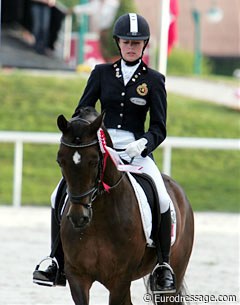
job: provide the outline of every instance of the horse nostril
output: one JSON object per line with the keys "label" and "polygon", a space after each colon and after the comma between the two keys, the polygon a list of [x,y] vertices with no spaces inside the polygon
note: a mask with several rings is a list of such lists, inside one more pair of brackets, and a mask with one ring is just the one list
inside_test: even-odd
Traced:
{"label": "horse nostril", "polygon": [[89,223],[89,217],[85,216],[84,216],[80,218],[80,225],[85,225]]}
{"label": "horse nostril", "polygon": [[90,218],[88,216],[74,217],[71,215],[67,214],[67,219],[70,221],[74,228],[82,228],[86,226],[90,222]]}

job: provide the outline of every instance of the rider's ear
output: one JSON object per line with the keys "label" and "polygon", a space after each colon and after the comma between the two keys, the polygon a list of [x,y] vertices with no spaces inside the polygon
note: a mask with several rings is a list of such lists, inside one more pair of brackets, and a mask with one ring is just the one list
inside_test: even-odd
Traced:
{"label": "rider's ear", "polygon": [[91,123],[90,127],[91,129],[91,133],[96,134],[96,133],[98,130],[103,124],[104,116],[105,116],[105,112],[104,111]]}
{"label": "rider's ear", "polygon": [[62,115],[59,115],[57,119],[57,123],[58,127],[62,133],[64,133],[68,130],[69,124],[69,123],[65,117],[63,116],[65,115],[60,114]]}

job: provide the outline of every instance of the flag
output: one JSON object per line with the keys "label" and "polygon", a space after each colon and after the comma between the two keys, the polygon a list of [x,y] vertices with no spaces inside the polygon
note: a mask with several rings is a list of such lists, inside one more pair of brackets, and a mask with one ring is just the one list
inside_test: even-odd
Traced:
{"label": "flag", "polygon": [[170,0],[170,21],[168,37],[168,54],[170,53],[173,47],[177,41],[178,37],[177,22],[177,18],[179,11],[178,4],[178,0]]}

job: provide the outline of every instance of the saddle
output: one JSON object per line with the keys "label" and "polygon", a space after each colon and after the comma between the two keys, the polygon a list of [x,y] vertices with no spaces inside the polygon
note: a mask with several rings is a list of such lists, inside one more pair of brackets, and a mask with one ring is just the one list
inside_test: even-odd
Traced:
{"label": "saddle", "polygon": [[[152,216],[152,227],[151,234],[150,238],[156,243],[158,240],[157,233],[158,235],[160,225],[161,217],[158,195],[155,184],[152,178],[148,175],[144,173],[138,174],[132,173],[132,175],[144,191],[148,201],[150,208]],[[63,177],[59,185],[55,201],[55,217],[58,223],[60,224],[64,208],[67,195],[67,187],[66,182]]]}
{"label": "saddle", "polygon": [[140,185],[144,191],[145,194],[151,210],[152,218],[152,224],[151,239],[155,242],[155,244],[158,239],[156,235],[158,234],[160,226],[161,216],[158,194],[155,183],[151,177],[145,173],[139,174],[132,173],[132,175]]}

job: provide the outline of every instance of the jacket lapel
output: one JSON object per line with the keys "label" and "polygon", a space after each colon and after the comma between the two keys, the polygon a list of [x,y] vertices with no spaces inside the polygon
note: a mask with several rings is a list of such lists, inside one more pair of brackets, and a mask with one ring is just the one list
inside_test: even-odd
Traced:
{"label": "jacket lapel", "polygon": [[[143,75],[147,73],[148,68],[146,64],[142,61],[141,62],[139,66],[129,81],[126,86],[130,86],[135,84]],[[114,70],[115,76],[120,82],[124,84],[123,75],[122,76],[121,65],[121,59],[117,61],[112,65],[112,66]]]}
{"label": "jacket lapel", "polygon": [[124,84],[123,75],[122,76],[121,65],[121,60],[116,61],[115,64],[114,62],[112,66],[114,70],[115,76],[120,82]]}

